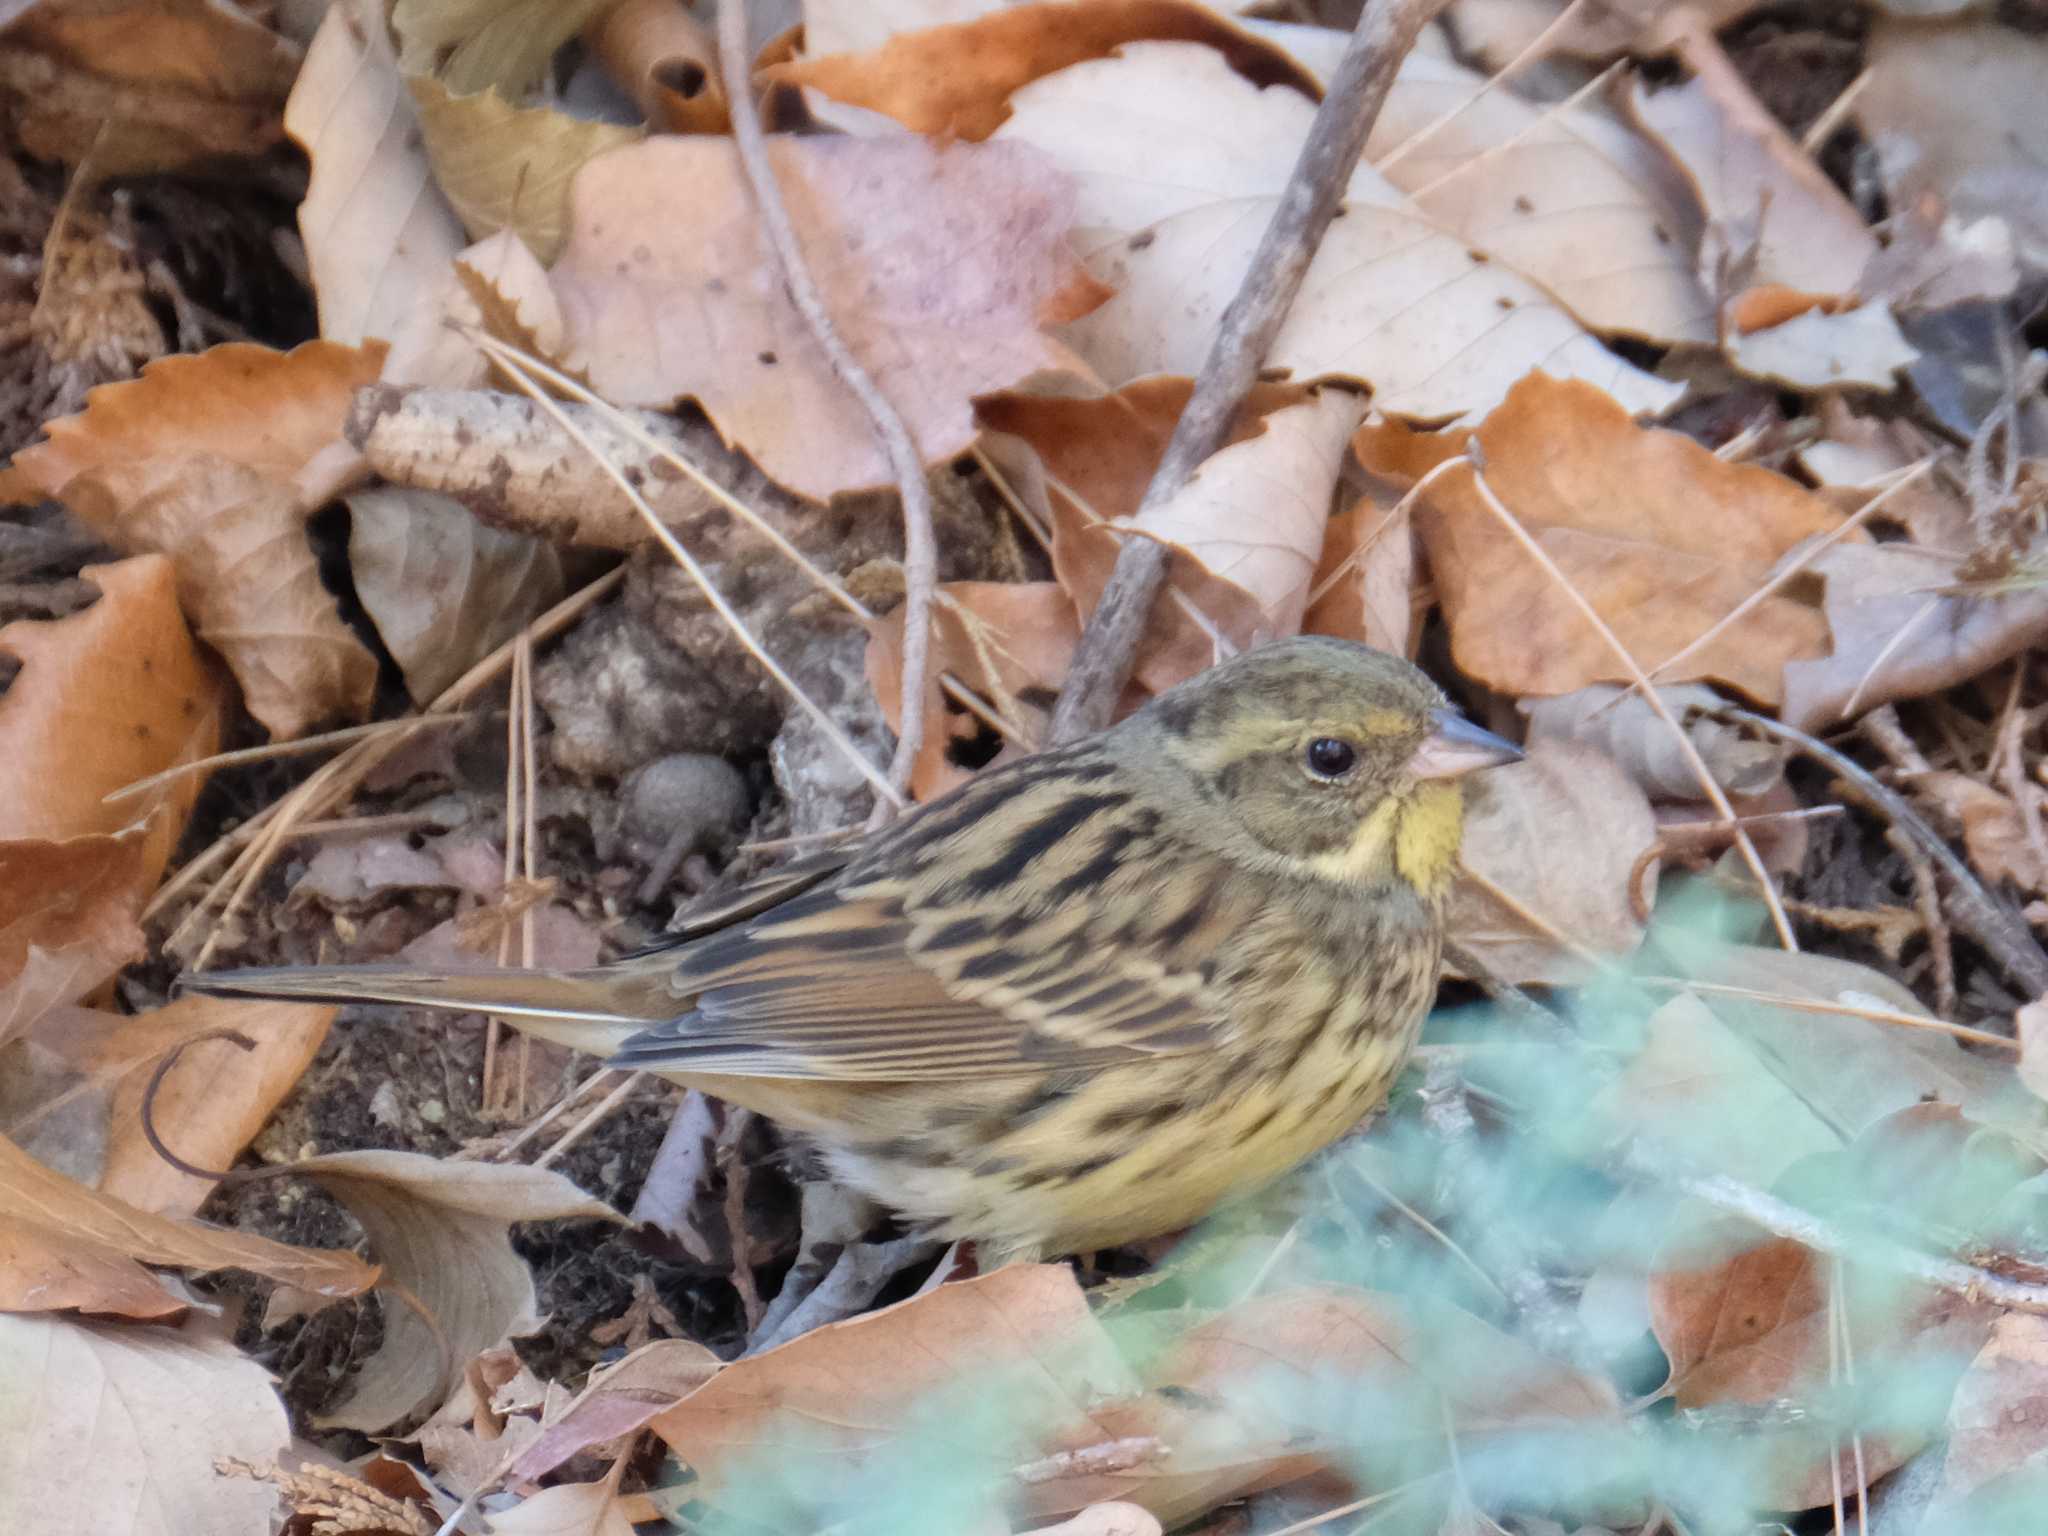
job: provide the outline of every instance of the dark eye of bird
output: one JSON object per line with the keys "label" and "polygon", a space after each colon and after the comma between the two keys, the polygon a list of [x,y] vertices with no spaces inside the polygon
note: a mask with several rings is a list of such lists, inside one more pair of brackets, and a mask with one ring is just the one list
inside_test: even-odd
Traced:
{"label": "dark eye of bird", "polygon": [[1356,750],[1351,743],[1337,738],[1318,738],[1309,742],[1306,752],[1306,762],[1311,773],[1325,779],[1338,779],[1351,770],[1356,761]]}

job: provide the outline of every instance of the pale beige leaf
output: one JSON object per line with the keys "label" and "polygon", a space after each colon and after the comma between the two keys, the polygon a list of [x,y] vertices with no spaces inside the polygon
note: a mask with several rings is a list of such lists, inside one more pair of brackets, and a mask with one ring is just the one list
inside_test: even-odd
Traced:
{"label": "pale beige leaf", "polygon": [[1881,304],[1867,304],[1838,313],[1812,308],[1778,324],[1732,338],[1731,361],[1745,373],[1810,391],[1859,385],[1887,391],[1896,385],[1895,373],[1916,361],[1921,354],[1906,340],[1888,307]]}
{"label": "pale beige leaf", "polygon": [[1700,271],[1717,291],[1728,292],[1741,330],[1747,289],[1787,289],[1801,308],[1818,300],[1851,299],[1866,265],[1878,249],[1877,239],[1846,198],[1734,76],[1708,70],[1682,84],[1652,91],[1638,78],[1630,89],[1629,105],[1642,125],[1689,179],[1708,217],[1698,251]]}
{"label": "pale beige leaf", "polygon": [[[1504,981],[1557,984],[1585,979],[1592,965],[1632,954],[1646,931],[1633,909],[1630,886],[1638,861],[1658,840],[1655,820],[1643,791],[1623,769],[1598,748],[1570,740],[1534,741],[1525,760],[1468,780],[1463,871],[1453,892],[1447,935]],[[1644,883],[1654,893],[1654,873]]]}
{"label": "pale beige leaf", "polygon": [[1856,99],[1854,114],[1874,148],[1889,207],[1902,210],[1930,199],[1966,219],[1997,215],[2009,224],[2023,263],[2037,269],[2048,264],[2048,112],[2042,111],[2041,82],[2048,77],[2048,37],[1983,18],[1934,27],[1881,18],[1873,25],[1867,47],[1868,83]]}
{"label": "pale beige leaf", "polygon": [[[1064,177],[1041,156],[1017,145],[934,145],[908,137],[879,141],[775,136],[768,151],[827,309],[845,340],[903,416],[926,463],[942,461],[974,441],[973,398],[1047,372],[1086,373],[1072,352],[1040,330],[1085,312],[1101,294],[1064,251],[1073,195]],[[704,136],[664,137],[601,156],[577,175],[572,194],[572,233],[552,275],[567,327],[566,360],[614,403],[664,407],[689,396],[773,478],[814,500],[892,480],[868,418],[835,376],[776,273],[730,144]],[[691,238],[675,239],[675,220],[687,210]]]}
{"label": "pale beige leaf", "polygon": [[645,129],[580,119],[551,106],[514,106],[493,88],[457,96],[436,78],[409,76],[435,181],[472,237],[480,239],[510,228],[543,263],[555,258],[567,236],[570,184],[576,172],[594,156],[645,138]]}
{"label": "pale beige leaf", "polygon": [[[1603,683],[1550,698],[1523,700],[1520,706],[1529,719],[1529,740],[1558,738],[1581,741],[1606,753],[1651,795],[1662,800],[1703,801],[1707,796],[1676,735],[1638,691]],[[1657,689],[1659,699],[1684,728],[1685,736],[1716,782],[1733,795],[1760,795],[1781,781],[1789,749],[1777,742],[1756,740],[1735,726],[1708,715],[1727,702],[1708,687],[1692,684]]]}
{"label": "pale beige leaf", "polygon": [[571,1483],[554,1485],[527,1496],[511,1509],[491,1512],[491,1530],[504,1536],[634,1536],[635,1525],[626,1515],[612,1481],[593,1483]]}
{"label": "pale beige leaf", "polygon": [[2015,1033],[2021,1049],[2016,1075],[2022,1085],[2038,1099],[2048,1101],[2048,1002],[2038,1000],[2018,1008],[2015,1014]]}
{"label": "pale beige leaf", "polygon": [[[516,1221],[576,1218],[622,1221],[614,1210],[586,1195],[557,1173],[519,1165],[446,1162],[410,1153],[366,1151],[323,1155],[294,1165],[346,1205],[368,1234],[370,1248],[394,1283],[405,1287],[435,1318],[432,1329],[406,1304],[394,1299],[386,1308],[384,1342],[355,1380],[349,1397],[317,1420],[321,1425],[374,1432],[439,1403],[449,1385],[443,1368],[460,1372],[473,1357],[510,1336],[529,1331],[539,1323],[532,1277],[509,1243],[509,1225]],[[443,1362],[442,1339],[455,1358]]]}
{"label": "pale beige leaf", "polygon": [[400,78],[379,0],[334,0],[313,40],[285,111],[285,128],[310,157],[311,177],[298,219],[325,339],[348,344],[393,336],[439,282],[466,242],[460,222],[433,181],[412,96]]}
{"label": "pale beige leaf", "polygon": [[1036,1528],[1027,1536],[1163,1536],[1159,1518],[1138,1504],[1115,1501],[1091,1504],[1059,1524]]}
{"label": "pale beige leaf", "polygon": [[559,552],[533,537],[486,526],[454,499],[410,487],[373,487],[345,496],[351,515],[350,563],[359,597],[403,673],[414,701],[427,704],[474,664],[564,595],[565,585]]}
{"label": "pale beige leaf", "polygon": [[1374,496],[1366,496],[1330,520],[1311,588],[1312,602],[1302,621],[1302,632],[1347,638],[1412,659],[1417,630],[1415,541],[1411,513]]}
{"label": "pale beige leaf", "polygon": [[562,347],[562,324],[558,306],[545,269],[515,233],[507,229],[467,247],[442,276],[429,297],[408,311],[395,330],[379,381],[471,393],[457,398],[511,405],[513,397],[480,393],[493,368],[468,332],[479,331],[543,356],[556,356]]}
{"label": "pale beige leaf", "polygon": [[1954,580],[1953,560],[1908,544],[1861,545],[1844,543],[1822,552],[1808,567],[1825,580],[1824,608],[1833,643],[1832,653],[1823,659],[1792,658],[1784,666],[1784,719],[1806,731],[1819,731],[1890,701],[1926,696],[1976,675],[2037,642],[2048,619],[2048,586],[1981,594],[1947,590]]}
{"label": "pale beige leaf", "polygon": [[724,1367],[717,1357],[703,1346],[685,1339],[653,1340],[597,1374],[567,1408],[544,1427],[540,1436],[521,1453],[508,1475],[535,1481],[585,1449],[629,1434],[706,1383]]}
{"label": "pale beige leaf", "polygon": [[[1093,271],[1118,295],[1068,332],[1084,356],[1114,384],[1150,373],[1194,373],[1263,233],[1315,109],[1294,90],[1254,87],[1206,47],[1146,42],[1041,79],[1013,97],[1013,115],[991,142],[1035,144],[1075,176],[1081,201],[1075,219]],[[1536,283],[1427,218],[1366,166],[1350,182],[1343,214],[1326,235],[1266,362],[1303,382],[1342,378],[1371,384],[1377,408],[1395,414],[1445,420],[1492,407],[1518,378],[1536,368],[1597,383],[1634,411],[1663,408],[1682,392],[1610,354]]]}
{"label": "pale beige leaf", "polygon": [[2048,1416],[2048,1318],[2014,1311],[1999,1318],[1957,1386],[1948,1411],[1948,1442],[1938,1486],[1927,1513],[1928,1530],[1946,1529],[1973,1492],[1997,1478],[2048,1465],[2048,1443],[2040,1428]]}
{"label": "pale beige leaf", "polygon": [[1550,292],[1588,327],[1673,343],[1711,343],[1716,337],[1712,299],[1695,274],[1692,258],[1700,220],[1683,187],[1644,140],[1592,105],[1537,105],[1455,62],[1418,49],[1404,60],[1368,144],[1366,158],[1438,226],[1472,243]]}
{"label": "pale beige leaf", "polygon": [[79,1322],[50,1316],[0,1316],[0,1378],[10,1385],[0,1396],[0,1530],[88,1536],[265,1536],[273,1529],[274,1490],[216,1472],[217,1457],[268,1463],[290,1443],[287,1417],[268,1372],[223,1342],[194,1333]]}

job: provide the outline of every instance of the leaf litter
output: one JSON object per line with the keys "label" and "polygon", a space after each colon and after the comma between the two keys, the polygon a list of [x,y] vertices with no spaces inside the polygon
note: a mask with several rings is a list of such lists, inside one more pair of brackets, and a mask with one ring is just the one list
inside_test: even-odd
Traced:
{"label": "leaf litter", "polygon": [[[629,9],[342,3],[304,50],[256,21],[144,2],[118,27],[53,11],[0,40],[0,89],[58,82],[8,148],[76,167],[80,222],[42,258],[51,270],[107,240],[104,177],[297,139],[312,167],[297,219],[321,330],[216,345],[172,273],[181,352],[58,419],[6,472],[14,496],[51,495],[126,560],[85,568],[81,612],[7,628],[0,708],[0,1113],[14,1213],[0,1265],[11,1356],[53,1362],[0,1483],[7,1524],[94,1530],[134,1503],[264,1531],[270,1493],[215,1466],[273,1464],[293,1422],[343,1456],[389,1431],[499,1529],[621,1530],[638,1518],[1155,1532],[1226,1517],[1291,1528],[1347,1508],[1455,1531],[1866,1519],[1916,1468],[1935,1491],[1906,1536],[2015,1529],[2041,1473],[2041,1008],[1976,953],[1975,924],[2042,908],[2040,387],[2018,307],[2047,226],[2013,88],[2036,41],[2001,18],[1880,18],[1852,41],[1800,6],[1768,23],[1870,71],[1848,96],[1801,107],[1739,2],[1691,19],[1459,0],[1459,64],[1434,40],[1408,60],[1239,429],[1175,502],[1140,511],[1146,486],[1343,44],[1336,28],[1239,22],[1188,4],[804,6],[807,38],[762,53],[771,107],[847,131],[772,135],[774,167],[838,326],[910,421],[944,515],[916,799],[1034,747],[1123,542],[1164,543],[1172,575],[1121,708],[1240,648],[1305,629],[1415,654],[1476,715],[1534,748],[1476,795],[1451,937],[1481,982],[1534,988],[1535,1008],[1451,987],[1412,1073],[1362,1140],[1176,1248],[955,1279],[752,1355],[742,1306],[823,1253],[811,1170],[744,1126],[687,1197],[733,1230],[701,1252],[610,1236],[667,1106],[539,1052],[516,1070],[550,1107],[523,1130],[482,1119],[481,1028],[164,1001],[166,939],[238,962],[455,957],[479,938],[573,967],[646,941],[686,895],[866,813],[869,782],[842,759],[901,723],[903,543],[881,458],[773,272],[723,134],[736,99],[702,35],[628,29]],[[594,599],[549,605],[645,526],[589,479],[571,515],[499,515],[552,492],[481,424],[506,408],[507,341],[631,408],[790,542],[771,548],[717,497],[675,502],[658,456],[630,467],[811,706],[791,709],[644,553]],[[254,737],[474,698],[539,631],[536,742],[479,730],[412,759],[360,742],[281,801],[300,769],[231,762],[122,802],[108,792]],[[1938,886],[1862,800],[1719,712],[1733,697],[1810,730],[1838,727],[1950,836],[1964,873]],[[1696,761],[1754,825],[1820,810],[1773,868],[1811,954],[1768,950],[1741,890],[1673,830],[1711,822]],[[628,831],[619,801],[636,770],[716,743],[746,791],[673,850]],[[79,568],[15,561],[16,520],[0,521],[0,620]],[[223,1196],[150,1148],[141,1103],[158,1069],[150,1125],[188,1163],[292,1168]],[[88,285],[50,283],[38,323],[114,324]],[[87,1432],[107,1391],[162,1431],[129,1443]],[[385,1288],[365,1342],[331,1345],[376,1265]],[[409,450],[364,447],[424,384]],[[51,1475],[57,1456],[121,1467],[120,1486]],[[79,104],[118,99],[124,129],[95,144]],[[1964,313],[1998,343],[1971,359],[1940,331]],[[668,1331],[590,1378],[601,1343]],[[1470,464],[1543,556],[1507,537]],[[649,1427],[688,1473],[650,1477]],[[1687,739],[1629,689],[1642,671]],[[1816,122],[1869,148],[1857,173]],[[596,404],[606,444],[645,451]],[[190,904],[232,853],[234,885]],[[1676,45],[1658,71],[1619,54]]]}

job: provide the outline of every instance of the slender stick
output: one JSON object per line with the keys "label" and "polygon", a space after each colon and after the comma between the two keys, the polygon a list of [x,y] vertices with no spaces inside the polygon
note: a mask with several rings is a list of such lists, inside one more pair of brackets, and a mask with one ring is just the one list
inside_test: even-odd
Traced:
{"label": "slender stick", "polygon": [[[1401,62],[1419,33],[1448,0],[1372,0],[1362,14],[1243,282],[1219,323],[1218,332],[1190,398],[1138,510],[1139,516],[1169,500],[1220,447],[1285,318],[1347,185]],[[1048,732],[1054,746],[1090,734],[1106,726],[1135,661],[1136,649],[1165,578],[1169,550],[1157,540],[1128,537],[1077,648]]]}
{"label": "slender stick", "polygon": [[[923,739],[932,604],[937,584],[937,554],[929,487],[922,457],[903,418],[840,335],[811,274],[776,181],[751,88],[746,29],[749,5],[730,2],[719,7],[718,28],[720,67],[731,112],[734,141],[761,220],[762,229],[793,304],[844,385],[866,411],[896,477],[902,500],[905,533],[903,667],[897,748],[888,772],[897,791],[906,790]],[[879,798],[877,810],[886,816],[890,801]]]}

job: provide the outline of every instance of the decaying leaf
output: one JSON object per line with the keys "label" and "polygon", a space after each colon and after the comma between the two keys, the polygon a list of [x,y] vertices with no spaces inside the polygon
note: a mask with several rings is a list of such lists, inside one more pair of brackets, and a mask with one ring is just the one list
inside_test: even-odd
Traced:
{"label": "decaying leaf", "polygon": [[508,1228],[515,1221],[575,1218],[622,1220],[610,1207],[586,1195],[557,1173],[519,1165],[443,1161],[411,1153],[366,1151],[329,1154],[300,1161],[294,1167],[339,1199],[364,1227],[372,1250],[391,1279],[432,1314],[431,1326],[401,1300],[386,1306],[384,1343],[356,1378],[348,1398],[318,1418],[322,1425],[373,1432],[439,1403],[450,1384],[448,1373],[460,1371],[476,1354],[539,1323],[531,1273],[509,1244]]}
{"label": "decaying leaf", "polygon": [[[834,325],[899,408],[926,463],[941,462],[973,442],[972,398],[1044,373],[1087,374],[1074,354],[1040,328],[1076,318],[1100,299],[1100,291],[1063,251],[1073,200],[1065,178],[1042,157],[1014,144],[932,146],[920,139],[776,138],[768,145],[777,176]],[[814,500],[892,480],[870,422],[837,378],[780,283],[731,145],[701,136],[670,136],[611,153],[587,164],[573,185],[571,238],[551,273],[568,327],[567,360],[614,404],[662,406],[690,396],[775,480]],[[688,210],[692,237],[674,238],[676,211]]]}
{"label": "decaying leaf", "polygon": [[[1667,800],[1700,801],[1707,795],[1671,730],[1638,692],[1611,685],[1597,685],[1554,697],[1523,701],[1531,741],[1553,737],[1580,741],[1602,749],[1651,795]],[[1698,685],[1658,688],[1658,696],[1681,726],[1715,781],[1732,795],[1761,795],[1781,780],[1789,751],[1781,744],[1749,738],[1737,727],[1704,714],[1726,703],[1714,690]]]}
{"label": "decaying leaf", "polygon": [[2048,619],[2048,585],[1983,594],[1954,590],[1954,559],[1910,544],[1858,545],[1845,542],[1820,554],[1809,567],[1826,582],[1824,606],[1833,649],[1827,657],[1788,657],[1784,671],[1784,719],[1806,731],[1818,731],[1888,702],[1927,695],[1976,675],[2035,643]]}
{"label": "decaying leaf", "polygon": [[[1523,381],[1471,437],[1484,456],[1487,480],[1495,494],[1646,670],[1687,652],[1666,681],[1719,680],[1767,703],[1777,700],[1785,663],[1819,655],[1828,631],[1820,612],[1783,589],[1766,598],[1708,644],[1691,647],[1767,582],[1772,566],[1801,540],[1836,527],[1840,516],[1788,478],[1755,466],[1728,464],[1680,433],[1635,427],[1622,407],[1589,386],[1538,375]],[[1431,484],[1416,519],[1451,629],[1453,655],[1462,671],[1494,688],[1515,695],[1566,693],[1596,682],[1626,682],[1629,672],[1561,588],[1503,526],[1461,466]],[[1411,479],[1464,449],[1462,436],[1428,437],[1368,426],[1354,446],[1369,468]]]}
{"label": "decaying leaf", "polygon": [[405,675],[408,693],[421,705],[430,702],[474,664],[564,595],[565,585],[559,553],[531,536],[486,526],[451,498],[414,488],[382,486],[349,493],[350,561],[358,596]]}
{"label": "decaying leaf", "polygon": [[[1012,98],[1013,115],[990,142],[1036,145],[1073,176],[1080,191],[1076,223],[1094,274],[1116,290],[1115,298],[1069,330],[1076,347],[1113,386],[1153,373],[1197,373],[1223,309],[1237,290],[1313,117],[1314,107],[1296,91],[1247,82],[1209,48],[1181,43],[1138,43],[1112,58],[1078,64],[1026,87]],[[1371,168],[1361,165],[1348,184],[1345,209],[1320,246],[1265,362],[1305,384],[1338,378],[1370,384],[1377,409],[1403,417],[1442,420],[1487,411],[1536,367],[1605,387],[1631,411],[1661,409],[1680,392],[1609,353],[1543,289],[1421,214]]]}
{"label": "decaying leaf", "polygon": [[264,1536],[273,1529],[273,1490],[217,1471],[217,1457],[267,1463],[285,1450],[290,1439],[287,1415],[268,1372],[224,1341],[199,1331],[116,1326],[41,1315],[0,1315],[0,1378],[10,1383],[4,1416],[7,1432],[0,1446],[0,1528],[22,1532],[64,1532],[68,1536]]}
{"label": "decaying leaf", "polygon": [[[2029,895],[2048,888],[2048,854],[2029,832],[2029,815],[2006,794],[1971,775],[1941,770],[1916,775],[1910,784],[1916,796],[1942,808],[1962,828],[1965,850],[1972,868],[1988,883],[2009,883]],[[2028,798],[2033,822],[2037,827],[2048,812],[2048,791],[2034,783],[2023,783],[2020,791]]]}
{"label": "decaying leaf", "polygon": [[[1577,741],[1534,741],[1524,761],[1475,777],[1466,789],[1468,808],[1460,878],[1453,892],[1447,935],[1501,979],[1518,983],[1559,983],[1586,978],[1590,966],[1631,955],[1646,932],[1630,888],[1639,861],[1657,841],[1657,828],[1647,799],[1634,780],[1600,749]],[[1654,891],[1654,870],[1646,878],[1647,894]]]}
{"label": "decaying leaf", "polygon": [[285,354],[239,342],[157,361],[138,380],[95,389],[84,412],[45,424],[48,440],[16,455],[16,467],[116,547],[168,554],[177,570],[179,594],[203,638],[220,650],[241,683],[249,709],[280,738],[297,735],[329,715],[359,718],[367,711],[376,676],[376,662],[345,624],[319,576],[303,524],[348,475],[355,456],[340,434],[355,388],[374,381],[383,349],[352,349],[314,341]]}
{"label": "decaying leaf", "polygon": [[1300,623],[1303,632],[1350,639],[1412,659],[1417,634],[1415,542],[1411,514],[1367,495],[1328,521],[1319,562],[1310,586],[1310,604]]}
{"label": "decaying leaf", "polygon": [[1929,1529],[1949,1530],[1941,1521],[1962,1515],[1969,1497],[1995,1480],[2048,1465],[2048,1443],[2044,1443],[2040,1425],[2048,1412],[2048,1318],[2013,1311],[1999,1318],[1957,1387],[1948,1414],[1948,1440],[1940,1480],[1928,1512]]}

